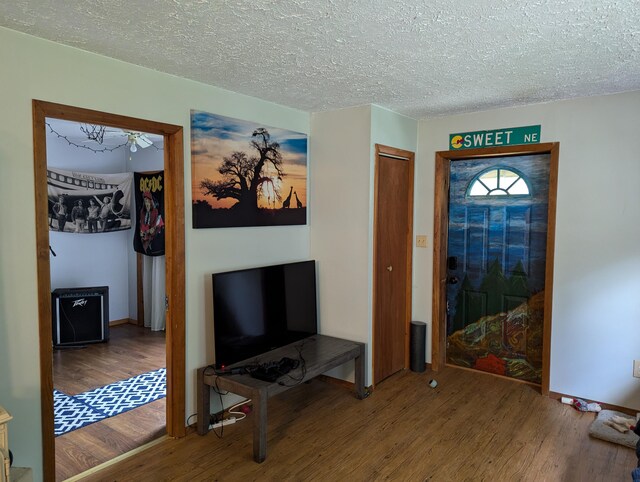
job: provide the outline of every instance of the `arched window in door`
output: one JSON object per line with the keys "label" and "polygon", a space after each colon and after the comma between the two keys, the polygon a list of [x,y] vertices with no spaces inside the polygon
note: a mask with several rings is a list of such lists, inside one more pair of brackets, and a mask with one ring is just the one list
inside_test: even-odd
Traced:
{"label": "arched window in door", "polygon": [[499,196],[526,196],[530,195],[530,190],[529,185],[522,174],[511,168],[493,168],[478,174],[470,183],[466,195],[470,197]]}

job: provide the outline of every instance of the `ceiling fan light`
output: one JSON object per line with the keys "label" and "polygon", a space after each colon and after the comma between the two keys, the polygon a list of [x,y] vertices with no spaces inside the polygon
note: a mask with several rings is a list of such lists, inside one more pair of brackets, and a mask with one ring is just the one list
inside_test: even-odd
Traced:
{"label": "ceiling fan light", "polygon": [[137,148],[135,143],[132,143],[130,146],[130,151],[133,153],[137,152]]}

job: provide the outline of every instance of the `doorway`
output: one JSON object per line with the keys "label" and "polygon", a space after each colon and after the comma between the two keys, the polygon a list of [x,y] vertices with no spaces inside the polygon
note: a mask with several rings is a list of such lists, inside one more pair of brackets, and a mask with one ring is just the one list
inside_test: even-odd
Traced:
{"label": "doorway", "polygon": [[373,381],[374,385],[409,365],[409,327],[411,312],[412,248],[413,216],[413,191],[414,153],[403,150],[376,144],[374,219],[373,280]]}
{"label": "doorway", "polygon": [[540,385],[542,393],[549,394],[549,365],[557,171],[559,145],[555,143],[436,153],[436,179],[435,192],[432,366],[436,370],[444,363],[480,370]]}
{"label": "doorway", "polygon": [[51,294],[49,244],[49,215],[47,203],[47,164],[45,118],[52,118],[90,124],[108,125],[126,130],[152,133],[164,136],[165,206],[165,216],[169,221],[165,235],[166,251],[166,293],[167,299],[166,322],[166,428],[168,436],[181,437],[185,435],[184,417],[185,409],[185,340],[184,203],[183,191],[184,175],[182,127],[35,100],[33,105],[34,139],[34,155],[38,292],[42,417],[43,465],[46,480],[53,480],[55,476],[55,457],[53,393]]}

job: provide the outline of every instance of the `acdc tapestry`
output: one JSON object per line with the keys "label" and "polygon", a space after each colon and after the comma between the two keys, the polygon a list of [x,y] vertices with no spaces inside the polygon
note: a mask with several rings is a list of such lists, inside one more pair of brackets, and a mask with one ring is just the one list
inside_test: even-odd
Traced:
{"label": "acdc tapestry", "polygon": [[164,170],[150,173],[134,173],[135,195],[135,200],[137,217],[136,222],[136,229],[133,242],[134,250],[139,253],[150,256],[160,256],[165,254],[164,218]]}

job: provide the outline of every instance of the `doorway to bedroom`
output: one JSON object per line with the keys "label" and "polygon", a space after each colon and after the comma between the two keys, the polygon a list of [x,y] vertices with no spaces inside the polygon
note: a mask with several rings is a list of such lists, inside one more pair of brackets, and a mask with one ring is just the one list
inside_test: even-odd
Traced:
{"label": "doorway to bedroom", "polygon": [[[180,127],[42,102],[34,101],[34,152],[36,176],[36,223],[38,255],[44,465],[47,478],[62,480],[122,454],[165,433],[175,437],[184,436],[184,245],[182,131]],[[166,232],[166,266],[157,240]],[[80,315],[71,310],[93,305],[100,307]],[[87,322],[96,318],[98,330],[86,332]],[[157,213],[164,203],[164,218]],[[53,410],[63,404],[63,412]]]}
{"label": "doorway to bedroom", "polygon": [[49,232],[51,251],[50,271],[53,318],[54,425],[56,457],[56,479],[64,480],[156,439],[165,434],[166,357],[165,338],[164,173],[164,136],[46,117]]}

